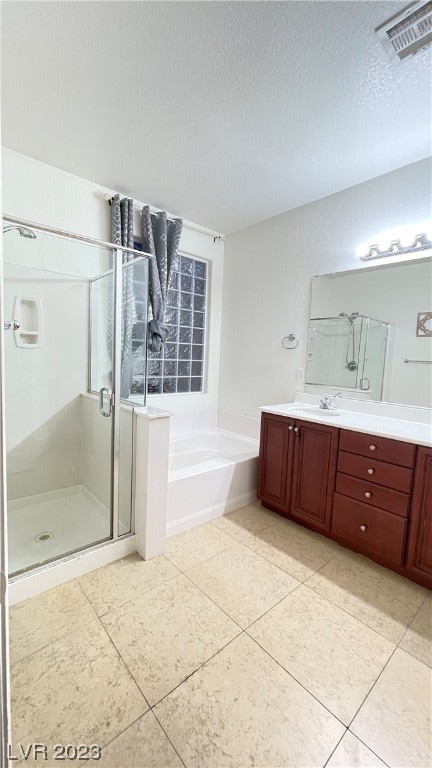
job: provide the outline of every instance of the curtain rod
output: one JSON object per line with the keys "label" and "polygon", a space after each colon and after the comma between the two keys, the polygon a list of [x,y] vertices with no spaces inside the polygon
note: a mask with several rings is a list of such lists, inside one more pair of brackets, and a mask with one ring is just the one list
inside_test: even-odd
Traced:
{"label": "curtain rod", "polygon": [[[213,237],[213,242],[224,242],[224,236],[212,230],[202,226],[183,220],[185,228],[194,231]],[[112,194],[107,193],[102,197],[108,202],[110,206],[113,198]],[[141,212],[143,205],[136,205],[134,200],[134,210]],[[175,217],[167,215],[167,219],[171,221],[175,221],[183,217]],[[153,206],[148,206],[150,209],[150,213],[156,214],[156,209],[152,210]]]}
{"label": "curtain rod", "polygon": [[[176,221],[182,218],[180,217],[176,217],[168,216],[167,214],[167,220],[175,222]],[[107,195],[106,198],[111,207],[112,203],[113,197]],[[135,210],[142,211],[142,207],[139,206],[134,204],[133,206]],[[150,213],[154,215],[156,215],[156,211],[151,210],[151,206],[147,206],[150,208]]]}
{"label": "curtain rod", "polygon": [[39,232],[57,236],[67,240],[80,242],[110,250],[119,250],[124,253],[131,253],[143,258],[150,259],[154,258],[153,254],[137,250],[131,247],[124,246],[93,238],[39,223],[20,218],[14,217],[4,213],[2,217],[3,222],[5,222],[30,229]]}

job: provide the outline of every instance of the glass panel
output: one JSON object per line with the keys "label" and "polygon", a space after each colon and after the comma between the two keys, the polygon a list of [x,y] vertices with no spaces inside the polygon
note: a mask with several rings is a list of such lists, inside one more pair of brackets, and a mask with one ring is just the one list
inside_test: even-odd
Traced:
{"label": "glass panel", "polygon": [[[146,390],[145,385],[146,369],[148,286],[147,278],[148,264],[146,259],[138,258],[123,265],[122,274],[122,288],[121,337],[122,341],[121,358],[122,373],[121,380],[121,399],[139,406],[144,406],[146,402]],[[97,393],[112,376],[112,366],[110,349],[112,330],[112,325],[109,321],[109,315],[113,309],[113,275],[112,271],[91,281],[91,368],[90,389]]]}
{"label": "glass panel", "polygon": [[316,318],[310,320],[308,354],[306,372],[306,384],[337,386],[341,388],[357,388],[360,338],[361,332],[361,317],[352,321],[344,317],[328,318]]}
{"label": "glass panel", "polygon": [[146,259],[137,259],[123,265],[123,296],[127,298],[122,315],[122,399],[139,406],[146,406],[146,390],[147,334],[148,294],[148,263]]}
{"label": "glass panel", "polygon": [[[22,571],[109,538],[111,534],[111,478],[112,474],[111,419],[100,415],[98,398],[88,392],[89,370],[89,333],[90,285],[97,295],[97,311],[92,316],[93,344],[97,343],[98,359],[92,361],[91,375],[95,389],[105,386],[112,388],[111,356],[108,341],[109,294],[112,289],[112,272],[105,274],[96,288],[92,280],[111,269],[111,251],[39,233],[32,239],[20,236],[16,229],[4,235],[5,317],[20,322],[20,329],[5,333],[6,428],[9,525],[9,564],[11,573]],[[105,398],[104,408],[109,409],[109,400]]]}
{"label": "glass panel", "polygon": [[364,334],[365,338],[364,347],[364,355],[362,376],[359,383],[362,390],[367,390],[372,400],[382,400],[385,368],[387,350],[388,332],[388,325],[379,321],[368,318],[364,325]]}
{"label": "glass panel", "polygon": [[120,413],[119,476],[119,536],[127,534],[132,531],[133,510],[132,503],[133,458],[133,437],[134,407],[120,405]]}
{"label": "glass panel", "polygon": [[332,386],[343,389],[354,389],[368,391],[369,396],[376,400],[381,399],[383,386],[387,344],[388,324],[360,315],[315,318],[310,320],[309,333],[308,355],[306,371],[306,384]]}
{"label": "glass panel", "polygon": [[130,533],[132,529],[133,508],[132,502],[133,460],[133,440],[134,408],[144,406],[146,402],[146,387],[148,286],[148,261],[138,258],[123,265],[122,274],[122,288],[123,304],[121,316],[122,328],[122,386],[120,412],[119,463],[119,536]]}
{"label": "glass panel", "polygon": [[99,392],[101,387],[112,387],[112,369],[111,352],[112,340],[110,316],[112,309],[113,274],[112,269],[108,274],[100,276],[91,282],[90,294],[90,389],[94,392]]}

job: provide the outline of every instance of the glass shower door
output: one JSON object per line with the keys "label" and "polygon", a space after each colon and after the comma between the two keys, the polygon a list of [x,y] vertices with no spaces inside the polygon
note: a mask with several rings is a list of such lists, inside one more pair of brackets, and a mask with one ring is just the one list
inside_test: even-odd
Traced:
{"label": "glass shower door", "polygon": [[5,333],[5,369],[9,552],[9,573],[14,575],[109,539],[113,536],[112,508],[113,488],[113,420],[115,416],[111,393],[115,390],[113,336],[109,331],[108,319],[113,310],[106,303],[95,320],[99,347],[105,350],[102,392],[97,396],[91,394],[88,387],[90,354],[89,337],[90,287],[92,278],[105,272],[105,293],[115,294],[115,276],[112,270],[113,251],[54,237],[38,232],[34,238],[24,238],[16,231],[9,231],[4,238],[4,277],[5,317],[18,323],[20,327]]}
{"label": "glass shower door", "polygon": [[[114,428],[115,410],[114,396],[115,382],[113,352],[115,340],[114,320],[115,272],[111,269],[106,273],[91,280],[90,287],[90,328],[89,395],[84,406],[84,421],[87,426],[83,434],[84,443],[83,452],[83,477],[85,485],[104,507],[112,512],[113,498],[113,483],[112,479],[115,432]],[[113,523],[111,514],[110,536],[113,536]],[[106,482],[106,477],[111,477],[111,483]]]}
{"label": "glass shower door", "polygon": [[122,298],[123,296],[121,319],[121,374],[119,418],[119,434],[118,453],[119,457],[118,496],[118,524],[119,536],[133,531],[133,501],[134,443],[135,408],[145,406],[146,402],[147,323],[148,269],[148,260],[139,257],[122,264]]}
{"label": "glass shower door", "polygon": [[[132,492],[133,480],[134,413],[136,408],[146,404],[146,364],[148,265],[147,259],[140,257],[124,263],[120,253],[117,274],[121,310],[117,325],[118,330],[116,365],[118,365],[117,379],[114,383],[116,391],[116,411],[117,423],[114,428],[114,446],[113,471],[119,470],[113,490],[113,526],[120,537],[133,531],[133,496]],[[109,337],[114,336],[114,325],[111,313],[114,305],[113,278],[112,271],[92,279],[90,291],[90,392],[101,397],[103,392],[107,397],[111,384],[112,358],[107,346],[107,327]],[[103,433],[108,436],[109,424],[99,425],[101,450],[108,459],[109,444],[104,447]]]}

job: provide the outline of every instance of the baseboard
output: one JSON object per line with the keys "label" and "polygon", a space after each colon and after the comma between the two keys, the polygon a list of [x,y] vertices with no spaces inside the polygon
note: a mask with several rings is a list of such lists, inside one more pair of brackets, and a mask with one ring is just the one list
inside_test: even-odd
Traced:
{"label": "baseboard", "polygon": [[168,523],[167,526],[167,537],[186,531],[240,508],[256,501],[256,489],[235,497],[224,502],[206,508],[190,515]]}
{"label": "baseboard", "polygon": [[115,540],[89,550],[73,554],[66,559],[59,562],[50,563],[34,572],[15,577],[8,583],[8,600],[10,605],[20,602],[114,561],[136,552],[136,536],[132,534]]}

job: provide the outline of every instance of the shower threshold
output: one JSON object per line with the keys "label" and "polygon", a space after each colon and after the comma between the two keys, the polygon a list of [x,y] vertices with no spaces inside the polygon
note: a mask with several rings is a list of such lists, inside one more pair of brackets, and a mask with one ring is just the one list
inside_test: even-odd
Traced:
{"label": "shower threshold", "polygon": [[71,552],[102,542],[110,538],[110,511],[82,484],[46,493],[8,502],[9,572],[11,576],[64,556]]}

